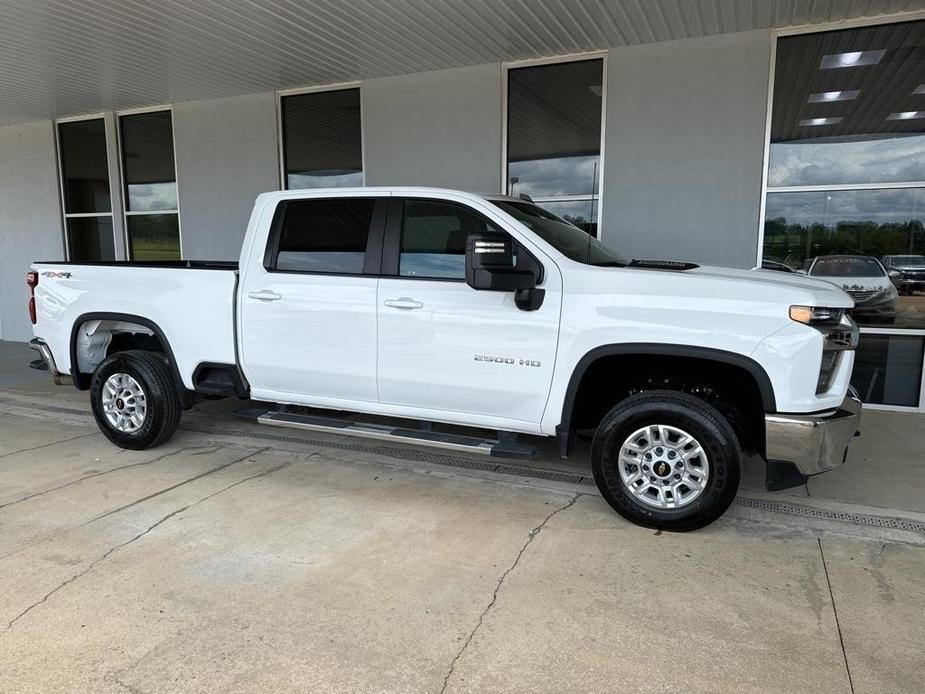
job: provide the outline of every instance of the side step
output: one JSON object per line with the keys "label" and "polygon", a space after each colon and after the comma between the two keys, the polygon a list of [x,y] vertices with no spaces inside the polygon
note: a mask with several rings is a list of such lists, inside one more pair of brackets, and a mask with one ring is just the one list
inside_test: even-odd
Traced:
{"label": "side step", "polygon": [[361,422],[319,416],[278,412],[255,408],[243,408],[233,412],[235,416],[266,425],[388,441],[396,443],[411,444],[498,457],[528,459],[535,457],[537,449],[533,446],[506,439],[490,439]]}

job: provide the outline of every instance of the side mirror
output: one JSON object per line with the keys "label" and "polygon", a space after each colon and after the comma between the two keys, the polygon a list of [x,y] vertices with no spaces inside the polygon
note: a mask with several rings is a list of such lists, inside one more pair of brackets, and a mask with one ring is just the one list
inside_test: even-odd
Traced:
{"label": "side mirror", "polygon": [[531,271],[515,269],[511,236],[504,233],[494,232],[483,232],[469,235],[467,239],[465,265],[466,282],[472,288],[478,290],[505,291],[517,291],[534,289],[536,285],[536,275]]}
{"label": "side mirror", "polygon": [[902,273],[900,271],[894,270],[889,270],[888,272],[888,276],[892,279],[899,279],[902,277]]}

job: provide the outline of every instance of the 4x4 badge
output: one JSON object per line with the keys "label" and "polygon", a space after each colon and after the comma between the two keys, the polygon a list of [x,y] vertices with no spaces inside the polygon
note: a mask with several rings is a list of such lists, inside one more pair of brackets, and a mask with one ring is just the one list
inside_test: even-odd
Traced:
{"label": "4x4 badge", "polygon": [[54,278],[71,278],[73,273],[67,272],[45,271],[41,273],[43,277]]}

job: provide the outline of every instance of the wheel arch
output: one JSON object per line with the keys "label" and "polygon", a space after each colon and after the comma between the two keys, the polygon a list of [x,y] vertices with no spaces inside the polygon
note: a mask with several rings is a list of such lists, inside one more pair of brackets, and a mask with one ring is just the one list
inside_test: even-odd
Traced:
{"label": "wheel arch", "polygon": [[98,321],[105,321],[139,326],[152,335],[160,345],[168,360],[168,365],[179,393],[184,394],[187,390],[180,374],[176,359],[169,341],[163,331],[157,323],[148,318],[136,315],[111,312],[90,312],[81,315],[74,321],[71,332],[69,347],[71,373],[75,387],[79,390],[89,390],[92,373],[85,373],[81,371],[78,357],[78,341],[81,328],[89,322]]}
{"label": "wheel arch", "polygon": [[567,454],[576,406],[576,400],[588,372],[593,366],[613,357],[641,358],[664,357],[696,360],[718,364],[743,370],[750,375],[757,389],[765,413],[776,413],[776,401],[772,383],[767,373],[759,363],[747,356],[734,352],[708,347],[651,343],[625,343],[602,345],[590,350],[579,359],[570,377],[563,402],[560,422],[557,431],[563,456]]}

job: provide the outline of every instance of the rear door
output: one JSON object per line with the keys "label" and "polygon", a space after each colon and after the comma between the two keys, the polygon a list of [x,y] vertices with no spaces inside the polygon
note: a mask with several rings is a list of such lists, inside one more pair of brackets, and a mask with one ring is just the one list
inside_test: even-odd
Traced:
{"label": "rear door", "polygon": [[280,201],[274,216],[263,263],[243,273],[241,295],[241,327],[242,362],[255,399],[334,406],[339,402],[376,402],[377,285],[387,198],[359,193],[346,197],[312,197]]}
{"label": "rear door", "polygon": [[533,259],[545,267],[543,286],[547,293],[541,309],[527,312],[516,308],[513,292],[476,291],[464,282],[466,235],[477,231],[506,231],[498,221],[460,202],[433,199],[392,197],[378,297],[379,327],[379,394],[381,403],[472,416],[451,418],[489,426],[491,417],[537,424],[541,420],[551,383],[558,336],[561,286],[557,267],[534,249]]}

